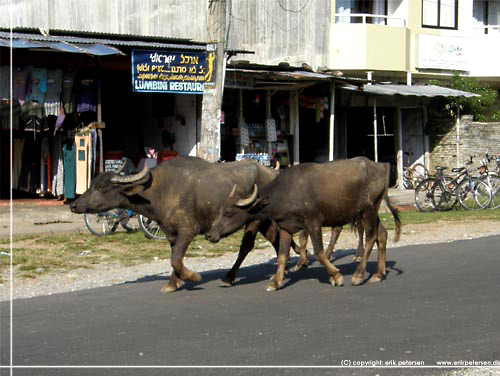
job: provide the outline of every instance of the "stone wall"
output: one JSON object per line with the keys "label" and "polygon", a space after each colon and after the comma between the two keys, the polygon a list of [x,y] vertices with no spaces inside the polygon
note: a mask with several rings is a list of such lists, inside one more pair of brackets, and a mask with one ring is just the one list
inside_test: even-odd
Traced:
{"label": "stone wall", "polygon": [[[474,165],[477,166],[480,158],[484,157],[485,153],[492,155],[500,154],[500,122],[482,123],[472,121],[472,116],[466,115],[461,117],[460,124],[459,161],[458,165],[463,166],[468,159],[473,156]],[[444,166],[450,169],[457,166],[457,148],[456,125],[454,119],[434,117],[429,119],[426,132],[429,137],[431,168],[433,170],[435,166]],[[497,164],[493,160],[489,167],[493,167]]]}

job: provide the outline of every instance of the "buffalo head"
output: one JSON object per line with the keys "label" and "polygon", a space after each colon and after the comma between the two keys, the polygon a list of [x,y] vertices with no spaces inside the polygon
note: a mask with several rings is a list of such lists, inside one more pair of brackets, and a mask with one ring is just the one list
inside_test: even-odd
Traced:
{"label": "buffalo head", "polygon": [[267,205],[267,199],[258,198],[258,189],[257,185],[254,185],[253,191],[248,197],[238,197],[236,190],[237,186],[235,184],[232,190],[223,206],[222,206],[216,219],[213,224],[212,228],[205,235],[206,239],[212,242],[217,242],[222,238],[230,235],[246,224],[250,222],[253,216],[260,212],[263,207]]}
{"label": "buffalo head", "polygon": [[149,185],[151,173],[146,165],[143,170],[136,174],[124,176],[120,176],[118,172],[105,172],[100,174],[93,179],[88,190],[70,205],[71,211],[78,214],[87,213],[98,213],[115,208],[124,207],[129,200],[130,196],[138,194],[145,190]]}

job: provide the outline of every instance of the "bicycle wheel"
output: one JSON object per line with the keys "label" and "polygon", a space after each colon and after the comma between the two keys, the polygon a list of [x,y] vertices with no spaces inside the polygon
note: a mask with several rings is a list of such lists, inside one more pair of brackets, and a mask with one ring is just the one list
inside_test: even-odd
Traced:
{"label": "bicycle wheel", "polygon": [[453,205],[455,201],[451,193],[445,186],[441,181],[436,181],[432,188],[432,192],[431,199],[434,209],[441,211],[450,210]]}
{"label": "bicycle wheel", "polygon": [[434,198],[434,193],[436,190],[436,186],[440,182],[432,178],[427,178],[422,181],[416,186],[415,191],[415,204],[418,210],[422,212],[430,212],[436,209],[435,205],[436,201]]}
{"label": "bicycle wheel", "polygon": [[153,239],[166,240],[166,235],[161,229],[158,223],[155,221],[146,217],[139,215],[138,222],[141,229],[145,234],[145,236],[149,239]]}
{"label": "bicycle wheel", "polygon": [[413,185],[416,187],[420,182],[429,177],[429,173],[425,166],[423,164],[419,163],[414,163],[416,164],[412,165],[410,174],[413,182]]}
{"label": "bicycle wheel", "polygon": [[443,199],[446,199],[447,203],[446,206],[447,206],[446,210],[451,209],[457,204],[458,200],[457,193],[455,189],[457,183],[454,178],[443,176],[441,181],[442,185],[445,189],[446,192],[444,196],[443,194]]}
{"label": "bicycle wheel", "polygon": [[467,210],[480,210],[485,208],[489,206],[492,198],[491,190],[487,184],[477,178],[472,178],[471,180],[465,179],[458,185],[457,189],[457,193],[459,201],[462,207]]}
{"label": "bicycle wheel", "polygon": [[119,223],[119,218],[118,209],[114,209],[109,211],[95,214],[87,213],[84,214],[84,220],[87,227],[89,231],[93,234],[97,236],[103,236],[112,234],[116,229]]}
{"label": "bicycle wheel", "polygon": [[130,211],[126,210],[124,212],[125,215],[124,218],[120,220],[120,225],[128,232],[126,233],[131,233],[139,231],[141,227],[140,226],[138,218],[138,215]]}
{"label": "bicycle wheel", "polygon": [[485,182],[490,187],[492,195],[492,199],[490,205],[490,209],[496,209],[500,207],[500,177],[493,175],[495,173],[490,173],[489,176],[482,177],[481,180]]}

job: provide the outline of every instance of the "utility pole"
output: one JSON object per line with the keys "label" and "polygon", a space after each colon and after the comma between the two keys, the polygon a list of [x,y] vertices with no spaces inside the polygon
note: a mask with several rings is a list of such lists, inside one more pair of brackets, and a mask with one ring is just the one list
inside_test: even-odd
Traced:
{"label": "utility pole", "polygon": [[220,129],[222,98],[223,94],[226,56],[226,2],[229,0],[209,0],[207,23],[209,45],[208,46],[209,54],[214,51],[215,55],[215,81],[214,85],[206,85],[204,91],[202,101],[202,110],[199,142],[198,147],[198,156],[212,162],[217,160],[220,156]]}

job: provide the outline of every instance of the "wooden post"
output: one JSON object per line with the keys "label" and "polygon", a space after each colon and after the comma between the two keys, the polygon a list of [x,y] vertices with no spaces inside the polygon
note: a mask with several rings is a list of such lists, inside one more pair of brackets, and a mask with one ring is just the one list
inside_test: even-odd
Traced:
{"label": "wooden post", "polygon": [[377,127],[377,121],[376,102],[376,98],[374,95],[373,100],[373,121],[374,141],[374,161],[378,163],[378,146]]}
{"label": "wooden post", "polygon": [[300,158],[300,147],[299,149],[300,143],[299,138],[300,134],[299,129],[299,91],[295,90],[296,91],[290,91],[290,128],[293,129],[293,144],[294,149],[293,156],[293,165],[299,164]]}
{"label": "wooden post", "polygon": [[396,113],[396,133],[397,165],[397,185],[399,189],[404,190],[403,181],[404,166],[403,165],[403,146],[402,123],[401,108],[397,106]]}
{"label": "wooden post", "polygon": [[331,81],[330,86],[330,108],[329,131],[329,161],[333,161],[335,157],[335,100],[335,81]]}
{"label": "wooden post", "polygon": [[[101,75],[100,66],[100,57],[97,57],[98,78],[97,97],[97,122],[102,124],[102,119],[101,98],[101,88],[100,73]],[[97,132],[99,141],[99,167],[98,172],[100,173],[104,171],[104,165],[103,144],[103,140],[102,129],[98,128]]]}

